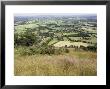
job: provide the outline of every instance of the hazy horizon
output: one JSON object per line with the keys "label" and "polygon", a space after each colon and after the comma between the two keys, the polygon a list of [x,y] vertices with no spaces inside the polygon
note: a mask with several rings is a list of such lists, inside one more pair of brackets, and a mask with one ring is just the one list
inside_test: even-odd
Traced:
{"label": "hazy horizon", "polygon": [[24,16],[28,17],[26,16],[30,17],[35,16],[49,16],[47,15],[51,16],[49,15],[54,16],[97,16],[97,14],[93,13],[94,14],[86,13],[24,13],[20,14],[14,14],[15,17]]}

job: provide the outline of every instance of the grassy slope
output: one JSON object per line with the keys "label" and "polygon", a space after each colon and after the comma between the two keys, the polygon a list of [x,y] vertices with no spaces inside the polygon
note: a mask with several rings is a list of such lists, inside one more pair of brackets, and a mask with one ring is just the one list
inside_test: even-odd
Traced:
{"label": "grassy slope", "polygon": [[71,51],[70,53],[61,55],[42,55],[38,54],[29,56],[21,56],[15,53],[15,60],[14,67],[15,65],[14,74],[17,76],[38,76],[36,75],[44,76],[48,76],[48,75],[52,76],[56,75],[54,76],[63,76],[67,75],[74,76],[93,76],[97,75],[97,70],[95,69],[97,69],[96,65],[97,67],[96,57],[97,57],[96,53],[90,52],[83,52],[85,51],[81,52]]}

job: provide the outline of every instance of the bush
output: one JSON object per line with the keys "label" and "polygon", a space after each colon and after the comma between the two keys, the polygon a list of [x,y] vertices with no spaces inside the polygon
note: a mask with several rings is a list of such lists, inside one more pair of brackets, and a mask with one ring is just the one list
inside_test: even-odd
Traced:
{"label": "bush", "polygon": [[37,52],[36,48],[32,46],[28,47],[24,46],[18,46],[17,48],[16,46],[15,52],[16,52],[22,56],[25,55],[33,55],[37,53]]}
{"label": "bush", "polygon": [[30,52],[29,48],[22,47],[21,49],[20,47],[19,54],[23,56],[26,55],[31,55],[31,50]]}
{"label": "bush", "polygon": [[50,54],[48,55],[53,54],[55,53],[55,48],[52,46],[43,46],[45,47],[41,47],[41,54]]}
{"label": "bush", "polygon": [[68,53],[69,53],[69,49],[65,48],[65,52]]}
{"label": "bush", "polygon": [[91,51],[97,51],[97,47],[93,46],[87,46],[87,49]]}

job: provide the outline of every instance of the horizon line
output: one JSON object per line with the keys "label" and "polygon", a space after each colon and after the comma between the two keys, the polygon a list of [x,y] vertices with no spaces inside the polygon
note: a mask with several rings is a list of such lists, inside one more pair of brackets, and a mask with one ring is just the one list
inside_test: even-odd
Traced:
{"label": "horizon line", "polygon": [[71,16],[71,15],[75,16],[88,15],[93,16],[97,16],[97,14],[95,13],[21,13],[23,14],[19,13],[21,14],[17,13],[13,15],[16,17],[17,16],[31,16],[29,17],[34,16],[39,16],[40,15],[44,16],[51,15],[56,16],[54,15],[59,16]]}

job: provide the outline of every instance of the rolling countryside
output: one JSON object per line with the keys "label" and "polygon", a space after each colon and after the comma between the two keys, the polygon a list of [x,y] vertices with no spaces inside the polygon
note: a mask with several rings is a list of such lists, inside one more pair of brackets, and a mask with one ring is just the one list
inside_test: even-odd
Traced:
{"label": "rolling countryside", "polygon": [[68,14],[67,13],[59,14],[60,13],[52,14],[45,14],[45,13],[40,15],[38,14],[15,14],[14,19],[14,75],[17,76],[96,76],[97,74],[97,15],[93,14],[76,14],[72,13]]}

